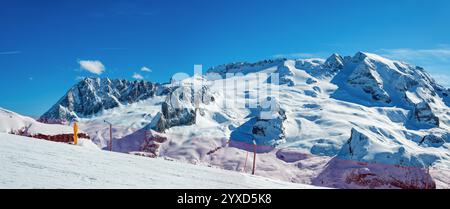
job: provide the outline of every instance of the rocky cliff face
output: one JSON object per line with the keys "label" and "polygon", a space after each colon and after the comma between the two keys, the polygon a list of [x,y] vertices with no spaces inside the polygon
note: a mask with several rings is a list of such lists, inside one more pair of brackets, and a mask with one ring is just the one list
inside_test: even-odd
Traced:
{"label": "rocky cliff face", "polygon": [[284,140],[285,136],[285,129],[283,125],[284,121],[286,121],[287,117],[285,111],[280,107],[279,102],[272,98],[271,97],[270,101],[266,101],[262,105],[258,110],[258,113],[255,118],[255,123],[252,128],[252,132],[254,139],[263,144],[268,142],[274,144],[280,143],[280,140]]}
{"label": "rocky cliff face", "polygon": [[309,73],[311,75],[317,78],[331,78],[344,69],[345,65],[345,58],[338,54],[334,54],[325,60],[315,59],[301,60],[297,60],[295,65],[297,69],[302,69]]}
{"label": "rocky cliff face", "polygon": [[165,130],[175,126],[180,126],[191,125],[195,124],[197,115],[200,109],[200,103],[207,105],[215,101],[215,99],[212,93],[207,86],[203,86],[196,91],[192,86],[180,86],[167,95],[166,100],[162,103],[161,108],[161,112],[157,114],[151,123],[147,128],[160,132],[164,132]]}
{"label": "rocky cliff face", "polygon": [[117,79],[99,78],[85,78],[77,84],[72,87],[50,110],[40,117],[40,121],[47,122],[54,122],[69,121],[81,117],[89,117],[102,111],[120,106],[120,105],[132,103],[158,95],[167,93],[167,88],[161,85],[145,81],[130,81]]}
{"label": "rocky cliff face", "polygon": [[[428,168],[440,159],[433,155],[419,152],[417,148],[400,145],[403,143],[402,139],[393,137],[388,139],[379,132],[380,130],[376,132],[354,128],[351,132],[351,136],[343,146],[337,156],[337,158],[344,160],[349,160],[357,162],[361,162],[374,163],[386,165],[394,165],[424,168]],[[444,139],[446,136],[427,135],[419,142],[416,144],[424,146],[424,145],[437,147],[445,143]]]}
{"label": "rocky cliff face", "polygon": [[234,74],[241,73],[245,75],[245,74],[257,72],[268,68],[282,66],[286,60],[287,59],[275,59],[273,60],[265,60],[253,63],[243,62],[238,62],[222,65],[221,65],[208,69],[207,73],[216,73],[220,75],[224,78],[225,78],[227,74]]}
{"label": "rocky cliff face", "polygon": [[432,127],[439,127],[440,123],[440,122],[439,118],[435,115],[429,104],[425,102],[420,102],[422,103],[414,104],[414,109],[412,114],[412,118],[417,122],[419,123],[428,125]]}
{"label": "rocky cliff face", "polygon": [[270,147],[272,148],[284,142],[286,133],[284,124],[287,119],[286,113],[284,109],[282,109],[278,101],[274,98],[269,97],[267,101],[262,101],[260,106],[256,108],[253,114],[250,115],[248,121],[235,129],[230,136],[230,145],[240,148],[247,149],[249,145],[255,144],[259,146],[260,151],[270,151],[268,150],[264,150]]}

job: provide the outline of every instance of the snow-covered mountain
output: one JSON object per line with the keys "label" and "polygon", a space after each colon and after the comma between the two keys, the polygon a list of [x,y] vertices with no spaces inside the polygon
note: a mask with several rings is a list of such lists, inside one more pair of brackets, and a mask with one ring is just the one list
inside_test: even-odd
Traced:
{"label": "snow-covered mountain", "polygon": [[141,80],[137,81],[130,81],[117,79],[101,78],[85,78],[70,89],[53,107],[40,117],[40,121],[49,122],[53,122],[70,121],[76,118],[92,116],[104,110],[105,110],[147,99],[159,95],[164,94],[167,90],[162,85]]}
{"label": "snow-covered mountain", "polygon": [[[407,188],[404,183],[393,182],[389,166],[401,166],[419,169],[417,176],[432,176],[438,187],[449,187],[450,181],[439,181],[450,175],[450,140],[450,91],[437,83],[424,69],[403,62],[390,60],[374,54],[359,52],[352,56],[334,54],[327,59],[290,60],[286,59],[267,60],[254,63],[239,62],[210,68],[205,76],[195,76],[185,80],[178,85],[157,85],[151,88],[154,94],[129,100],[113,99],[121,96],[111,97],[111,80],[88,79],[78,84],[51,110],[42,117],[56,119],[78,116],[81,126],[101,148],[106,148],[109,131],[103,120],[113,122],[113,151],[125,152],[146,151],[141,148],[148,143],[150,129],[164,133],[167,138],[164,142],[150,145],[157,147],[159,155],[199,164],[207,164],[230,170],[245,171],[246,150],[252,150],[254,142],[258,147],[257,174],[268,177],[294,182],[339,187],[368,187],[359,181],[351,182],[363,176],[371,176],[373,181],[384,183],[372,187],[394,187]],[[439,168],[440,174],[429,174],[420,169]],[[433,185],[427,180],[421,188]],[[261,93],[264,88],[269,88],[269,94]],[[339,168],[340,173],[328,168]],[[200,89],[193,84],[201,82]],[[341,161],[365,163],[345,163]],[[403,172],[395,170],[396,175]]]}

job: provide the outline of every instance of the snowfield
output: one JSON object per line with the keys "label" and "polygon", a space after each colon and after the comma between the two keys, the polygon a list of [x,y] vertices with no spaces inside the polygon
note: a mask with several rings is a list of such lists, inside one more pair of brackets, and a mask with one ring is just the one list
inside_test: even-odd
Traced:
{"label": "snowfield", "polygon": [[195,165],[160,159],[155,159],[119,153],[102,151],[91,147],[77,146],[0,133],[0,188],[160,188],[164,189],[173,188],[207,188],[211,189],[230,188],[256,189],[269,188],[287,188],[310,189],[318,187],[279,181],[251,175],[203,166]]}

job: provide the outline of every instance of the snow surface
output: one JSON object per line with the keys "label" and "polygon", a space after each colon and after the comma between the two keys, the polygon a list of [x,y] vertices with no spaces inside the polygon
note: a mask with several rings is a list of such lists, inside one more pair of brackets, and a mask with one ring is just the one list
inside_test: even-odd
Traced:
{"label": "snow surface", "polygon": [[160,159],[154,159],[125,154],[88,149],[84,147],[46,141],[8,134],[0,133],[0,188],[161,188],[165,189],[170,188],[211,188],[215,189],[224,188],[284,188],[311,189],[316,187],[279,181],[251,175],[203,166],[193,165]]}

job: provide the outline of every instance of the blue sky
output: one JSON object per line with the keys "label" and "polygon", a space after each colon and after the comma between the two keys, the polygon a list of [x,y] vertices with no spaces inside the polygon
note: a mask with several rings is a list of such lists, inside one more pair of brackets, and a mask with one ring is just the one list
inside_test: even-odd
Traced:
{"label": "blue sky", "polygon": [[[205,68],[234,61],[255,61],[279,56],[300,57],[326,57],[335,52],[345,55],[352,55],[358,51],[368,51],[423,66],[431,72],[442,83],[450,87],[449,69],[450,58],[450,0],[427,1],[423,0],[338,0],[291,1],[269,0],[160,0],[136,1],[92,0],[88,1],[76,0],[51,1],[47,0],[0,0],[0,106],[26,115],[39,116],[54,104],[80,77],[89,76],[135,79],[141,76],[150,81],[165,82],[176,72],[192,72],[193,64],[203,64]],[[81,64],[87,69],[91,69],[92,73],[82,68]]]}

